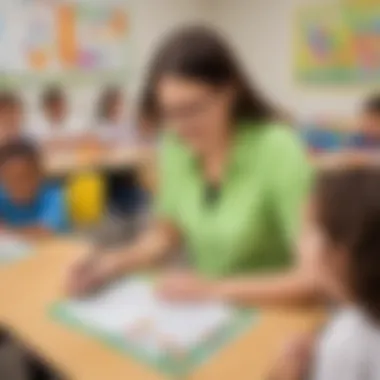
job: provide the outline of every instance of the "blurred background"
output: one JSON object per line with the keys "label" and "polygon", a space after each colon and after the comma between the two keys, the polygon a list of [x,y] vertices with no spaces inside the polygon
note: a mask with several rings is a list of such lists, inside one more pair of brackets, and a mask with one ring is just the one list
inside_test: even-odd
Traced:
{"label": "blurred background", "polygon": [[[93,110],[93,105],[100,85],[118,82],[133,96],[137,94],[143,73],[153,49],[166,33],[181,25],[197,22],[203,22],[215,26],[226,34],[242,58],[245,66],[266,93],[295,116],[327,114],[348,117],[356,113],[361,97],[377,86],[369,71],[378,64],[378,21],[376,12],[368,10],[376,2],[369,0],[358,1],[354,13],[348,9],[355,1],[298,0],[268,1],[230,0],[208,1],[187,0],[173,1],[168,0],[122,1],[108,0],[50,1],[46,0],[18,1],[2,0],[1,5],[1,81],[2,85],[21,87],[31,113],[36,112],[36,95],[44,84],[61,80],[70,91],[69,97],[75,113],[85,122]],[[339,67],[346,70],[343,78],[332,73]]]}
{"label": "blurred background", "polygon": [[[41,173],[63,191],[71,233],[61,221],[49,216],[55,232],[80,239],[90,236],[93,246],[103,248],[130,240],[150,224],[152,211],[152,199],[157,187],[157,152],[161,139],[157,126],[139,112],[146,70],[156,48],[170,32],[188,25],[208,25],[224,35],[239,57],[250,81],[276,106],[301,139],[309,154],[312,164],[317,167],[362,162],[378,162],[380,143],[380,0],[86,0],[0,0],[0,147],[11,145],[0,157],[4,162],[19,154],[33,161],[38,155]],[[0,379],[13,380],[27,378],[13,374],[25,360],[24,353],[13,344],[6,347],[0,345]],[[18,261],[27,249],[4,237],[8,231],[0,204],[0,236],[4,261]],[[27,326],[29,321],[21,321],[20,315],[27,315],[27,307],[19,310],[12,305],[13,295],[9,293],[0,307],[0,324],[4,323],[1,312],[4,308],[5,321]],[[17,193],[24,175],[16,167],[0,177]],[[16,277],[2,268],[0,259],[0,299]],[[19,216],[6,209],[11,223],[17,224]],[[12,145],[18,139],[33,146]],[[67,251],[71,250],[59,242],[57,250]],[[34,379],[52,378],[46,373]],[[20,284],[16,289],[26,298]],[[297,326],[299,319],[294,319],[290,325]],[[0,202],[8,202],[1,192]],[[18,279],[25,278],[21,268]],[[2,377],[2,368],[10,377]]]}

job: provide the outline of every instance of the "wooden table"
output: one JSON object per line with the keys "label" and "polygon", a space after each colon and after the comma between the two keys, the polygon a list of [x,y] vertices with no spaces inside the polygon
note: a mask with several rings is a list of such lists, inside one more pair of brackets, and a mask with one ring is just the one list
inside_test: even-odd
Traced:
{"label": "wooden table", "polygon": [[[62,280],[65,269],[75,255],[85,247],[78,242],[61,240],[42,244],[37,247],[35,255],[21,262],[0,268],[0,323],[15,334],[18,339],[60,371],[71,380],[122,380],[126,379],[141,380],[164,380],[165,376],[142,364],[109,348],[92,338],[75,332],[49,318],[47,312],[48,306],[62,296]],[[263,380],[266,372],[282,343],[295,333],[313,328],[320,319],[320,313],[315,311],[263,310],[257,325],[250,331],[224,348],[209,361],[188,378],[192,380]]]}

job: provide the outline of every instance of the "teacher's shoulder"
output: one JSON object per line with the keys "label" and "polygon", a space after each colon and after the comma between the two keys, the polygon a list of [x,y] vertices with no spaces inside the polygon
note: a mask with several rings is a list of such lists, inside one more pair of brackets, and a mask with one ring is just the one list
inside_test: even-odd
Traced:
{"label": "teacher's shoulder", "polygon": [[187,155],[190,153],[188,148],[185,145],[180,139],[178,136],[177,136],[172,132],[163,132],[160,138],[159,145],[159,151],[169,153],[175,155]]}
{"label": "teacher's shoulder", "polygon": [[293,161],[305,160],[307,156],[305,148],[300,137],[295,129],[290,125],[282,123],[274,123],[272,122],[259,126],[258,134],[259,134],[258,143],[258,148],[261,158],[271,161],[275,160],[278,164],[279,159],[286,161],[290,160]]}
{"label": "teacher's shoulder", "polygon": [[266,149],[274,150],[279,152],[283,152],[289,150],[303,150],[303,145],[301,140],[295,129],[290,125],[283,123],[268,123],[265,125],[261,126],[261,132],[262,144],[268,148]]}
{"label": "teacher's shoulder", "polygon": [[159,154],[158,156],[161,166],[167,167],[171,167],[172,170],[179,171],[186,166],[187,167],[191,161],[191,153],[181,140],[173,133],[169,132],[164,132],[160,138],[159,147]]}

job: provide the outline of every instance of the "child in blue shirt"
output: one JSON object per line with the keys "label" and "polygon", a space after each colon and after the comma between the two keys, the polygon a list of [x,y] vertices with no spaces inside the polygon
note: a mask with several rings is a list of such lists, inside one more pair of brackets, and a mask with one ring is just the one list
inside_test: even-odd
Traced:
{"label": "child in blue shirt", "polygon": [[361,120],[361,131],[350,136],[348,143],[348,147],[354,149],[380,149],[380,93],[379,93],[372,96],[364,103]]}
{"label": "child in blue shirt", "polygon": [[64,195],[59,186],[47,183],[44,178],[40,158],[38,152],[33,145],[24,141],[18,140],[7,143],[0,148],[0,221],[2,228],[13,233],[19,233],[27,237],[33,237],[46,236],[65,231],[68,227],[68,218]]}

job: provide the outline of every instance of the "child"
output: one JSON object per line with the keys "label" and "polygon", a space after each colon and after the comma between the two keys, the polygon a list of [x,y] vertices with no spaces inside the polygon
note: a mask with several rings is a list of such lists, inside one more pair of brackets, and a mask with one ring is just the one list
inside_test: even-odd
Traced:
{"label": "child", "polygon": [[[113,144],[120,144],[137,143],[136,135],[133,131],[129,116],[126,109],[125,100],[122,91],[116,87],[107,87],[101,95],[99,100],[98,109],[97,133],[102,143]],[[142,190],[139,185],[136,173],[132,170],[123,170],[109,174],[107,178],[108,188],[109,208],[113,219],[115,214],[124,216],[129,215],[135,215],[141,207],[145,197]],[[124,149],[128,149],[127,145]]]}
{"label": "child", "polygon": [[0,222],[4,230],[14,233],[18,233],[27,237],[35,237],[51,235],[56,233],[65,231],[68,226],[68,219],[64,196],[60,188],[49,184],[44,180],[38,153],[33,146],[23,141],[18,140],[8,143],[0,148]]}
{"label": "child", "polygon": [[98,109],[97,132],[101,140],[105,142],[111,142],[120,143],[130,142],[133,140],[134,136],[127,113],[124,96],[120,89],[116,87],[108,87],[101,95],[99,100]]}
{"label": "child", "polygon": [[32,126],[33,127],[30,133],[37,141],[44,142],[52,142],[65,140],[80,136],[83,132],[81,123],[70,117],[68,110],[68,104],[66,96],[63,90],[59,87],[50,87],[43,92],[41,100],[42,117],[35,121]]}
{"label": "child", "polygon": [[[314,380],[355,380],[380,379],[380,362],[378,358],[380,351],[380,202],[380,170],[373,168],[360,168],[331,173],[324,177],[317,186],[317,190],[309,211],[308,230],[316,240],[320,257],[320,277],[328,295],[339,304],[339,308],[317,341],[310,378]],[[304,348],[295,356],[291,354],[270,379],[277,380],[297,380],[304,379],[302,359],[308,348]]]}
{"label": "child", "polygon": [[8,141],[21,137],[24,133],[23,129],[24,125],[24,114],[23,105],[21,99],[14,93],[7,91],[0,94],[0,143],[5,143]]}
{"label": "child", "polygon": [[349,139],[348,146],[349,144],[349,148],[358,149],[371,149],[380,148],[380,93],[370,96],[366,101],[365,100],[361,117],[361,131],[352,135]]}

